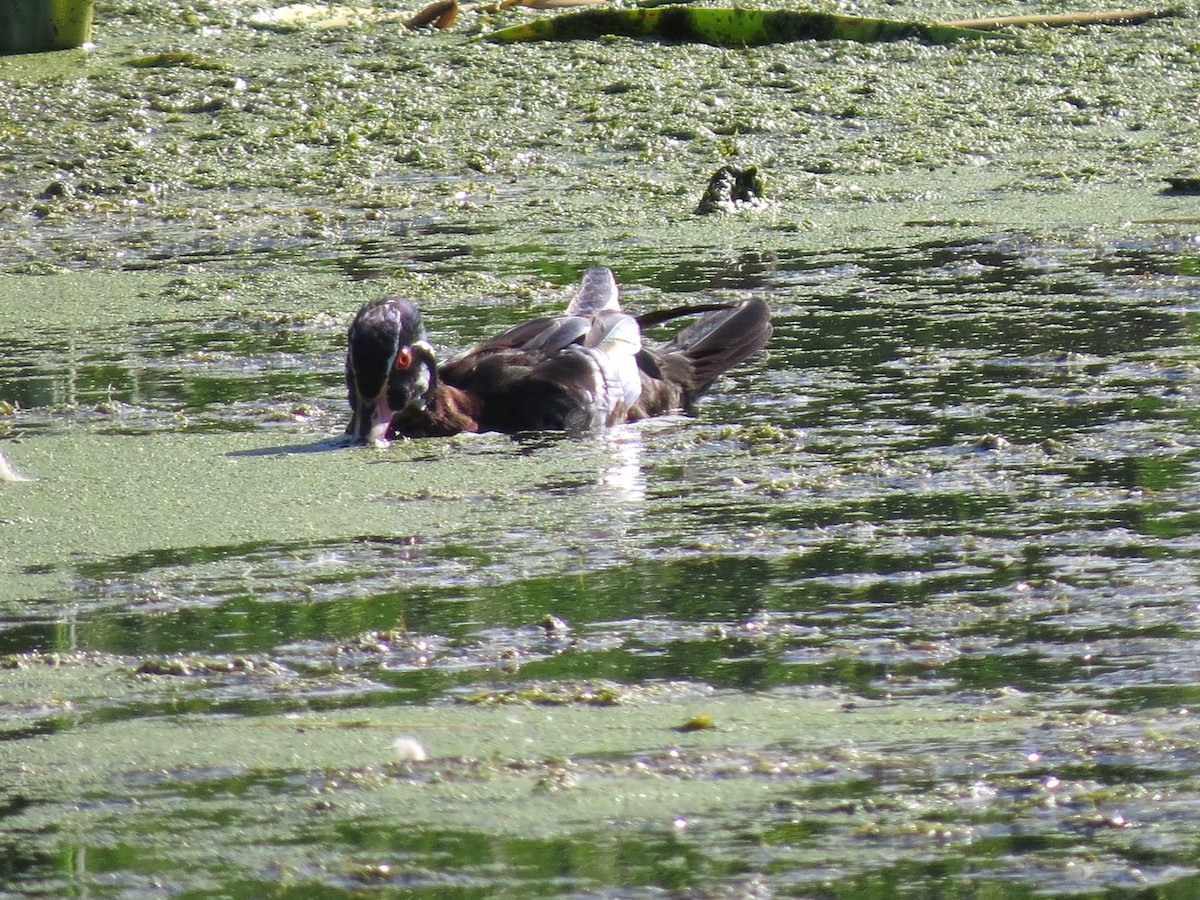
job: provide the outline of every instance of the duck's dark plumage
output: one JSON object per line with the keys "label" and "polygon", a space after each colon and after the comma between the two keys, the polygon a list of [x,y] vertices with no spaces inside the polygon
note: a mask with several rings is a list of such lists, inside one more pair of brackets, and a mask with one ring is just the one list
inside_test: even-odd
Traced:
{"label": "duck's dark plumage", "polygon": [[[349,399],[353,415],[347,431],[356,443],[385,443],[388,438],[441,436],[480,431],[518,432],[550,430],[582,432],[672,412],[692,412],[696,402],[720,375],[762,347],[771,334],[768,306],[758,299],[731,306],[682,307],[637,318],[620,310],[618,287],[609,269],[597,267],[586,271],[581,287],[564,316],[531,319],[439,365],[427,340],[418,310],[406,300],[391,296],[362,307],[350,328],[346,370]],[[703,311],[704,315],[662,346],[651,348],[641,344],[641,326]]]}

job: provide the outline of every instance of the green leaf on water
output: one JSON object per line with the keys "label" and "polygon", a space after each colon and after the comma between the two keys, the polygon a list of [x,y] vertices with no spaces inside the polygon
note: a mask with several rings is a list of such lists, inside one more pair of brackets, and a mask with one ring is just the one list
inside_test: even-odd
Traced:
{"label": "green leaf on water", "polygon": [[1003,39],[1004,35],[959,27],[803,11],[732,8],[692,8],[681,5],[639,9],[597,9],[544,18],[497,30],[483,36],[487,40],[500,42],[594,39],[610,34],[682,42],[694,42],[736,47],[806,40],[847,40],[861,42],[893,41],[914,37],[935,44],[947,44],[966,39]]}

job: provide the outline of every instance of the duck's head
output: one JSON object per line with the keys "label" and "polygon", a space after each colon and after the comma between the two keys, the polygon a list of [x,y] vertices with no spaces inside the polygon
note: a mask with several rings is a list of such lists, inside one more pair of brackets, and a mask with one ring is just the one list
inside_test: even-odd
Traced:
{"label": "duck's head", "polygon": [[420,313],[411,302],[394,296],[369,303],[360,309],[349,329],[346,375],[349,402],[354,414],[347,430],[353,443],[385,446],[388,441],[388,431],[395,414],[417,412],[424,408],[429,394],[436,383],[436,361],[433,349],[427,341]]}

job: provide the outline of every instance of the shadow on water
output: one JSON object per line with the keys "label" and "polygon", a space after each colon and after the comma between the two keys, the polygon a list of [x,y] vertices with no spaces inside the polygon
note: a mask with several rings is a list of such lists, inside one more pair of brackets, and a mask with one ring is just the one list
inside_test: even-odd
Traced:
{"label": "shadow on water", "polygon": [[260,457],[297,455],[326,452],[347,449],[352,449],[349,439],[343,436],[338,436],[302,443],[297,443],[235,451],[231,451],[226,455],[233,458],[247,458]]}

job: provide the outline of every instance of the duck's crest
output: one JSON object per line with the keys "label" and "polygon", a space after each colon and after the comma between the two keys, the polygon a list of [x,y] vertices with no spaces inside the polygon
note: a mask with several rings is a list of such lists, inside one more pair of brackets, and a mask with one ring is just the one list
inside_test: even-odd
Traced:
{"label": "duck's crest", "polygon": [[567,315],[589,316],[605,310],[620,311],[620,306],[618,285],[612,271],[605,267],[592,267],[585,271],[578,291],[567,310]]}

